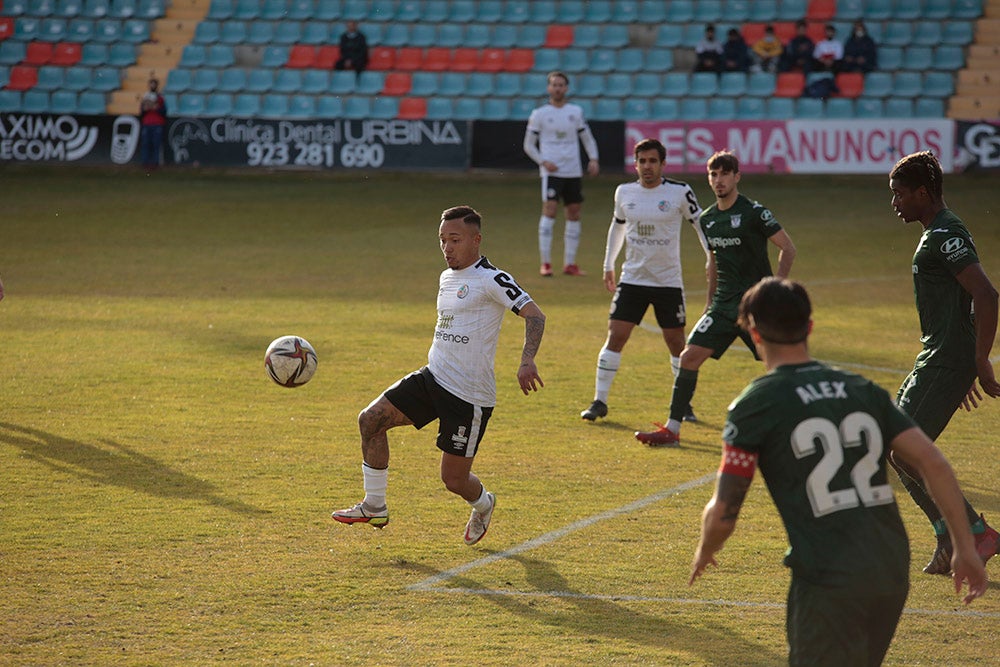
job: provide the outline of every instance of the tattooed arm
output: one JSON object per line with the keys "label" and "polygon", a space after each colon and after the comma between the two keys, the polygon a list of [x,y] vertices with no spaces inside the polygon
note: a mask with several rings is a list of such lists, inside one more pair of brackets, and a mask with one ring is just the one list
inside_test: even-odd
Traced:
{"label": "tattooed arm", "polygon": [[524,394],[528,395],[530,391],[537,391],[537,387],[545,387],[538,373],[534,358],[539,349],[545,325],[545,316],[537,305],[533,302],[529,302],[518,313],[525,321],[525,336],[520,365],[517,374],[520,387]]}
{"label": "tattooed arm", "polygon": [[734,531],[737,519],[752,479],[744,476],[719,472],[715,493],[703,511],[701,538],[695,553],[689,582],[690,586],[704,571],[709,564],[718,566],[713,555],[721,550],[725,542]]}

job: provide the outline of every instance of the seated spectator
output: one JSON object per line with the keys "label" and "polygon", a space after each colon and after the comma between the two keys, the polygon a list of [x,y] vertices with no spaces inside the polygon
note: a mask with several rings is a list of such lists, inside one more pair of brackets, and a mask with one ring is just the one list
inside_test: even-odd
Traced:
{"label": "seated spectator", "polygon": [[841,67],[841,71],[848,72],[858,72],[865,73],[870,72],[877,68],[877,48],[875,42],[867,32],[863,22],[859,19],[854,25],[852,34],[844,44],[844,53]]}
{"label": "seated spectator", "polygon": [[781,42],[776,36],[772,25],[766,25],[764,36],[753,44],[752,48],[761,70],[767,72],[775,72],[783,52],[784,48]]}
{"label": "seated spectator", "polygon": [[815,44],[807,33],[807,22],[799,19],[796,23],[796,35],[788,42],[783,53],[780,71],[788,71],[799,70],[806,74],[810,72],[812,67]]}
{"label": "seated spectator", "polygon": [[814,62],[813,67],[813,71],[830,72],[834,72],[839,71],[840,63],[843,56],[843,45],[835,38],[836,34],[836,28],[831,24],[827,24],[825,28],[825,38],[816,44],[813,53]]}
{"label": "seated spectator", "polygon": [[359,30],[357,21],[351,20],[346,23],[346,31],[341,35],[339,44],[340,50],[340,56],[335,65],[335,70],[353,69],[358,75],[365,70],[368,60],[368,47],[365,35]]}
{"label": "seated spectator", "polygon": [[731,28],[727,34],[727,40],[723,45],[723,62],[722,67],[723,71],[738,72],[748,72],[752,61],[749,49],[740,32],[736,28]]}
{"label": "seated spectator", "polygon": [[696,58],[695,71],[705,71],[718,72],[721,67],[723,50],[722,46],[715,38],[715,29],[714,25],[710,24],[705,27],[704,38],[695,46]]}

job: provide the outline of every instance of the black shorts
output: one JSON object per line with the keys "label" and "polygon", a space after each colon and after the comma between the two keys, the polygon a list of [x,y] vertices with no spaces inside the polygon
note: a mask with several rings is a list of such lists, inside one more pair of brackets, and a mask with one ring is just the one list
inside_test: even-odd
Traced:
{"label": "black shorts", "polygon": [[384,392],[385,398],[411,420],[417,429],[421,429],[435,419],[439,419],[439,429],[436,443],[438,448],[447,453],[471,458],[475,455],[494,407],[476,406],[461,399],[441,387],[426,366],[401,379]]}
{"label": "black shorts", "polygon": [[560,200],[565,204],[571,204],[582,203],[584,199],[582,192],[582,178],[578,177],[574,178],[563,178],[546,174],[542,176],[542,197],[543,201]]}
{"label": "black shorts", "polygon": [[679,288],[642,286],[625,283],[620,283],[615,291],[610,308],[609,319],[629,322],[639,325],[649,306],[652,304],[657,323],[661,329],[682,328],[685,324],[685,304],[683,290]]}
{"label": "black shorts", "polygon": [[753,354],[756,360],[761,360],[749,333],[737,325],[735,317],[728,312],[718,309],[710,309],[697,321],[688,336],[687,343],[713,350],[711,357],[719,360],[737,337],[742,340]]}

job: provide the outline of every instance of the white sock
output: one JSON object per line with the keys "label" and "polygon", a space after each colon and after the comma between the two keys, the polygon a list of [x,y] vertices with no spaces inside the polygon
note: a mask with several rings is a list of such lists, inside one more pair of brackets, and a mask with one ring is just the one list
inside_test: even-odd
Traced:
{"label": "white sock", "polygon": [[671,355],[671,365],[673,376],[676,379],[678,373],[680,368],[680,357]]}
{"label": "white sock", "polygon": [[553,237],[553,231],[555,223],[555,219],[543,215],[539,221],[538,233],[540,254],[542,264],[551,264],[551,253]]}
{"label": "white sock", "polygon": [[565,222],[564,237],[564,265],[576,264],[576,256],[580,238],[582,226],[580,220],[572,221],[568,220]]}
{"label": "white sock", "polygon": [[681,422],[677,420],[673,419],[668,419],[666,426],[668,430],[676,434],[679,434],[681,429]]}
{"label": "white sock", "polygon": [[610,351],[605,347],[601,349],[598,357],[597,366],[595,388],[595,399],[607,403],[609,392],[613,381],[620,365],[621,352]]}
{"label": "white sock", "polygon": [[490,502],[484,485],[482,485],[481,493],[478,499],[469,503],[472,508],[479,512],[487,512],[490,508]]}
{"label": "white sock", "polygon": [[364,504],[371,509],[379,509],[386,506],[387,477],[388,473],[388,469],[379,469],[373,468],[364,463],[362,465],[365,494]]}

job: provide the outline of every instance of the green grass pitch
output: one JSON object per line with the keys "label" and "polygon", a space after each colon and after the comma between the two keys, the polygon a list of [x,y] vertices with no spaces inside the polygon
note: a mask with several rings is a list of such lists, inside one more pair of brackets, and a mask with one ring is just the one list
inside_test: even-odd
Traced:
{"label": "green grass pitch", "polygon": [[[286,665],[776,665],[784,663],[785,534],[761,480],[755,481],[737,531],[714,568],[692,588],[686,585],[702,507],[710,495],[726,405],[761,368],[740,346],[703,368],[694,405],[703,422],[685,427],[682,449],[649,449],[634,441],[632,432],[664,418],[672,379],[659,332],[638,328],[625,351],[606,420],[590,425],[578,417],[592,397],[596,355],[604,339],[609,298],[599,279],[613,190],[624,174],[586,180],[580,263],[588,278],[537,276],[538,183],[535,174],[256,173],[0,167],[0,273],[8,290],[0,312],[4,372],[0,373],[0,663],[15,665],[281,664]],[[394,429],[388,496],[393,522],[382,531],[333,524],[329,511],[358,502],[362,493],[356,414],[391,382],[424,363],[434,324],[437,277],[444,265],[436,240],[440,211],[468,203],[485,214],[484,252],[529,291],[549,318],[538,364],[546,388],[525,398],[515,382],[523,324],[508,316],[497,355],[498,406],[474,468],[499,498],[490,534],[473,549],[461,541],[469,507],[440,484],[433,430]],[[864,372],[894,393],[920,347],[908,264],[920,230],[894,218],[885,176],[748,176],[740,190],[771,208],[799,247],[793,276],[809,287],[815,308],[814,356]],[[913,543],[912,590],[887,665],[1000,665],[1000,593],[997,583],[968,609],[961,606],[947,579],[920,574],[934,541],[924,519],[897,484],[897,496]],[[940,441],[974,506],[1000,525],[1000,497],[996,484],[1000,404],[991,400],[973,414],[958,413]],[[1000,285],[1000,242],[995,175],[948,175],[945,198],[972,229],[986,272]],[[316,346],[320,368],[310,384],[292,391],[272,384],[263,370],[264,348],[280,334],[300,334]],[[693,233],[682,235],[689,318],[699,314],[705,298],[703,256]],[[701,174],[688,177],[704,206],[713,200]],[[554,255],[562,255],[559,220]]]}

